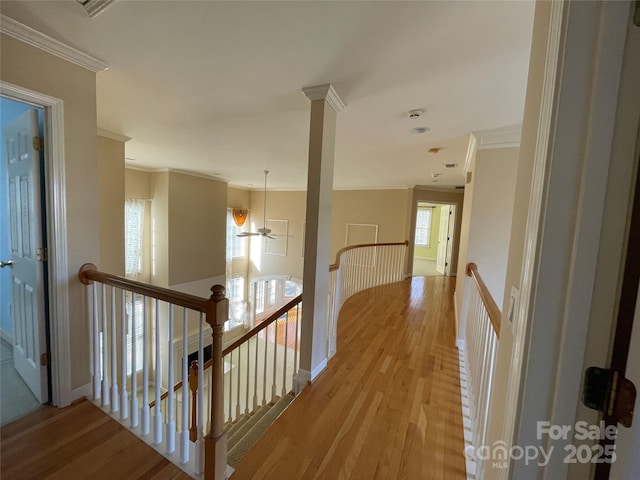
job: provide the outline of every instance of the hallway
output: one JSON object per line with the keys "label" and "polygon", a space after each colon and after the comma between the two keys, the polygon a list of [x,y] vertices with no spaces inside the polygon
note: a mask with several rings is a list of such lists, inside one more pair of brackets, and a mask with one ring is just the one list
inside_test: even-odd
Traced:
{"label": "hallway", "polygon": [[324,478],[391,479],[400,478],[425,479],[465,479],[463,430],[461,412],[458,358],[454,335],[453,293],[454,281],[451,277],[415,277],[406,281],[361,292],[346,302],[339,319],[337,354],[330,360],[327,368],[289,407],[257,444],[237,466],[233,479],[268,478]]}

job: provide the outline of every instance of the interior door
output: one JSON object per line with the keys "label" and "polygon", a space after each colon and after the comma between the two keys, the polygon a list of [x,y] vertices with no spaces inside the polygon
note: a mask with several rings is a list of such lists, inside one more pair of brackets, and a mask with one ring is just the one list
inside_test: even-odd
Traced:
{"label": "interior door", "polygon": [[439,273],[444,274],[445,272],[447,251],[447,245],[450,205],[443,205],[440,210],[439,234],[437,251],[436,270]]}
{"label": "interior door", "polygon": [[10,262],[3,261],[11,270],[12,298],[12,311],[14,323],[14,338],[13,345],[14,366],[40,403],[48,402],[47,367],[42,365],[41,356],[46,350],[46,336],[44,307],[43,265],[40,260],[42,244],[40,164],[37,112],[31,108],[6,125],[4,131],[6,146],[10,235]]}
{"label": "interior door", "polygon": [[451,275],[451,270],[453,255],[453,239],[455,232],[455,217],[456,213],[455,209],[455,205],[449,205],[449,211],[448,228],[446,248],[446,254],[445,263],[446,261],[445,274],[447,275]]}

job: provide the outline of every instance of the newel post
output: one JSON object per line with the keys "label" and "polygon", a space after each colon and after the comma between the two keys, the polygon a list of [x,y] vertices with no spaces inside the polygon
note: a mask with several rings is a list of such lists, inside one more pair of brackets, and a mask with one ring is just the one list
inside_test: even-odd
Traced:
{"label": "newel post", "polygon": [[206,305],[206,320],[212,329],[212,372],[211,395],[211,429],[205,437],[205,459],[204,480],[221,480],[225,479],[227,460],[227,443],[226,434],[223,429],[224,424],[223,389],[223,375],[222,340],[224,324],[228,317],[229,302],[224,294],[225,288],[221,285],[215,285],[211,288],[212,294]]}

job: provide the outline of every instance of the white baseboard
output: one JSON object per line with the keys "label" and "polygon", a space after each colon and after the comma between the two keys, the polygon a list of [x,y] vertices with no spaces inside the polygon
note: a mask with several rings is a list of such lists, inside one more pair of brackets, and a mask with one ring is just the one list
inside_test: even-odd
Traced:
{"label": "white baseboard", "polygon": [[312,383],[314,379],[327,367],[327,363],[328,363],[327,359],[325,358],[317,365],[311,373],[311,377],[310,380]]}
{"label": "white baseboard", "polygon": [[[458,329],[460,324],[459,319],[457,305],[457,291],[454,291],[453,295],[454,311],[455,322],[456,328],[456,332]],[[458,334],[459,336],[459,331]]]}
{"label": "white baseboard", "polygon": [[13,345],[13,335],[5,330],[1,328],[0,329],[0,339],[4,340],[5,341],[11,345]]}
{"label": "white baseboard", "polygon": [[297,394],[303,390],[307,385],[311,383],[311,372],[307,370],[300,368],[294,378],[295,392]]}
{"label": "white baseboard", "polygon": [[[75,389],[71,390],[70,395],[70,402],[77,400],[84,397],[90,400],[94,397],[93,396],[92,383],[88,383],[84,385]],[[60,405],[60,407],[67,406],[65,405]]]}

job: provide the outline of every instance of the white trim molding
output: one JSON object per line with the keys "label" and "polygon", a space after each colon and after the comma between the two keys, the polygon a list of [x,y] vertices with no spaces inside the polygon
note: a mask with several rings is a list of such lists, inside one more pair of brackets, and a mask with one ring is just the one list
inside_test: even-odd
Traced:
{"label": "white trim molding", "polygon": [[302,91],[311,101],[318,100],[324,100],[338,113],[345,109],[346,105],[341,99],[330,83],[323,85],[303,88]]}
{"label": "white trim molding", "polygon": [[514,125],[498,128],[478,131],[474,131],[473,134],[477,140],[477,150],[487,149],[504,148],[519,147],[522,133],[522,124],[516,124]]}
{"label": "white trim molding", "polygon": [[62,100],[29,90],[0,80],[0,94],[12,99],[43,107],[45,111],[45,175],[47,187],[46,198],[46,209],[49,259],[48,263],[51,365],[52,403],[60,407],[69,405],[72,399],[71,382],[69,324],[69,310],[67,240],[64,133],[64,109]]}
{"label": "white trim molding", "polygon": [[60,58],[96,73],[108,69],[109,65],[105,62],[38,31],[11,18],[0,14],[0,32]]}
{"label": "white trim molding", "polygon": [[97,135],[110,139],[124,143],[125,143],[131,140],[131,137],[130,137],[120,134],[98,127],[97,130]]}

